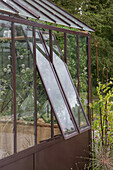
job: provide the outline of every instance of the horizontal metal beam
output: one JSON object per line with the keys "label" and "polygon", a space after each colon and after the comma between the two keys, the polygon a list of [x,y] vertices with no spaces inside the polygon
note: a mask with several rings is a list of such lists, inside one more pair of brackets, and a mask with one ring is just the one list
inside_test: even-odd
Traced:
{"label": "horizontal metal beam", "polygon": [[41,28],[46,29],[57,31],[66,33],[71,34],[82,36],[87,37],[92,36],[90,34],[82,31],[79,31],[79,32],[66,29],[53,26],[49,25],[42,24],[32,21],[27,20],[23,18],[24,19],[20,18],[13,17],[2,15],[0,15],[0,19],[2,20],[6,20],[7,21],[19,23],[27,25],[29,25]]}

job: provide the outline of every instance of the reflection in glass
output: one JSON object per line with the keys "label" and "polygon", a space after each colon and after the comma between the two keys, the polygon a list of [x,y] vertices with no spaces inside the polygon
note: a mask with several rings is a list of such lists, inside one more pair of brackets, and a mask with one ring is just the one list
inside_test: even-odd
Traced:
{"label": "reflection in glass", "polygon": [[17,106],[16,104],[17,112],[17,151],[20,151],[25,149],[34,145],[34,83],[33,76],[34,66],[33,57],[29,48],[28,40],[33,44],[32,39],[33,41],[32,34],[32,27],[27,26],[18,24],[15,24],[15,37],[16,65],[16,100]]}
{"label": "reflection in glass", "polygon": [[38,49],[40,48],[40,51],[42,51],[42,53],[38,50],[36,51],[37,61],[37,65],[43,80],[44,84],[46,88],[50,99],[53,105],[54,110],[58,119],[60,123],[60,125],[65,136],[69,136],[67,135],[71,134],[76,131],[76,130],[74,126],[70,116],[68,110],[64,101],[60,90],[55,78],[55,76],[52,70],[52,68],[48,60],[42,55],[43,51],[43,47],[42,44],[37,43]]}
{"label": "reflection in glass", "polygon": [[13,154],[13,113],[13,80],[12,67],[12,63],[11,44],[11,23],[6,21],[0,21],[0,159],[1,159],[10,155]]}

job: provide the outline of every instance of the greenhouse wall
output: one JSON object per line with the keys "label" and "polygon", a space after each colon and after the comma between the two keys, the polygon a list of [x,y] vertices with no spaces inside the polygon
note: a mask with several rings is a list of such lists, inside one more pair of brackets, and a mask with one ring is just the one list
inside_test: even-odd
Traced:
{"label": "greenhouse wall", "polygon": [[[82,32],[77,32],[38,23],[17,18],[0,15],[0,20],[0,97],[0,169],[3,170],[9,169],[26,170],[45,170],[49,168],[50,170],[71,169],[82,168],[88,163],[88,159],[90,150],[90,113],[89,104],[91,100],[91,91],[90,46],[90,34]],[[74,93],[76,95],[71,98],[71,97]]]}

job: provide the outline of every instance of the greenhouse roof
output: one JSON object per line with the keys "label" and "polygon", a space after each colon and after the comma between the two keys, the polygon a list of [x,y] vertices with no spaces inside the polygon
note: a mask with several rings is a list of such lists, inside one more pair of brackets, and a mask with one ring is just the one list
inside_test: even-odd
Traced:
{"label": "greenhouse roof", "polygon": [[32,18],[36,20],[38,20],[37,19],[41,21],[53,23],[62,25],[75,28],[82,30],[89,31],[95,31],[95,30],[75,17],[70,14],[64,10],[57,6],[51,2],[47,0],[0,0],[0,13],[5,13],[10,15],[12,14],[18,16],[16,15],[27,18]]}

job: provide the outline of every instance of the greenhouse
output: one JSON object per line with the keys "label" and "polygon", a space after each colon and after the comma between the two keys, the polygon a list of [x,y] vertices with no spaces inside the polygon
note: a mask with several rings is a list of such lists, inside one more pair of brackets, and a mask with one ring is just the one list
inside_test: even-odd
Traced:
{"label": "greenhouse", "polygon": [[3,170],[51,170],[76,169],[75,164],[81,169],[89,161],[82,158],[85,157],[89,157],[91,133],[90,134],[91,115],[89,105],[91,101],[91,32],[94,32],[95,30],[48,0],[0,0],[0,169]]}

